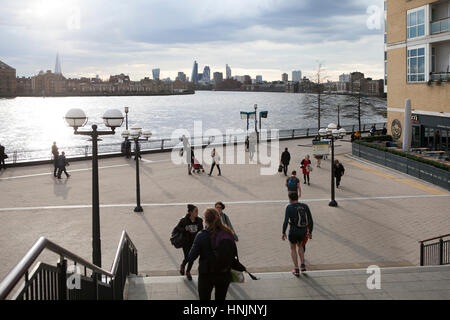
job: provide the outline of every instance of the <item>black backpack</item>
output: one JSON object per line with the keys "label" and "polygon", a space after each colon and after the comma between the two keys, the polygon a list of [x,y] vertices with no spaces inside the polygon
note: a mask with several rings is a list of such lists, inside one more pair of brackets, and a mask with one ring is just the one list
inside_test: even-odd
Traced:
{"label": "black backpack", "polygon": [[172,232],[171,234],[170,241],[172,245],[176,248],[180,248],[183,247],[184,241],[183,233],[179,228],[175,227]]}
{"label": "black backpack", "polygon": [[309,224],[308,216],[305,207],[302,205],[298,205],[296,206],[297,214],[297,222],[295,223],[291,221],[291,225],[294,225],[299,228],[307,228]]}
{"label": "black backpack", "polygon": [[218,272],[225,272],[230,271],[231,267],[236,256],[236,246],[233,239],[222,239],[218,244],[216,248],[213,247],[212,242],[211,245],[212,253],[210,259],[210,271],[215,273]]}

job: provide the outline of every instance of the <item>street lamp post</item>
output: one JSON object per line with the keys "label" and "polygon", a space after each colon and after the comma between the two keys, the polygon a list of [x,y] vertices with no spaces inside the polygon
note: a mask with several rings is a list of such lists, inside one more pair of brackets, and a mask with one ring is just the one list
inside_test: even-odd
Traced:
{"label": "street lamp post", "polygon": [[90,136],[92,143],[92,246],[93,250],[92,254],[93,258],[93,263],[99,267],[101,267],[101,249],[100,226],[99,193],[98,170],[98,141],[101,141],[98,136],[105,135],[115,135],[115,128],[121,126],[124,118],[122,114],[119,110],[113,109],[107,110],[103,116],[103,119],[105,126],[111,128],[111,131],[101,131],[97,130],[97,125],[92,125],[92,131],[78,131],[78,128],[83,127],[86,123],[88,119],[83,110],[79,109],[70,109],[66,114],[65,119],[69,126],[74,127],[74,134]]}
{"label": "street lamp post", "polygon": [[124,110],[125,108],[126,122],[126,130],[128,130],[128,117],[129,107],[125,107]]}
{"label": "street lamp post", "polygon": [[[136,198],[137,204],[133,212],[143,212],[143,209],[141,205],[140,198],[140,183],[139,166],[140,150],[139,141],[148,141],[152,134],[150,131],[146,130],[147,131],[142,131],[142,129],[139,125],[135,125],[131,128],[131,132],[127,130],[122,132],[122,136],[127,140],[129,136],[134,140],[135,146],[135,150],[136,172]],[[141,135],[145,138],[140,139]]]}
{"label": "street lamp post", "polygon": [[257,125],[258,121],[257,116],[257,104],[254,104],[255,116],[255,130],[257,138],[257,143],[259,142],[259,138]]}
{"label": "street lamp post", "polygon": [[331,140],[331,149],[332,153],[331,162],[331,200],[328,206],[337,207],[338,205],[335,199],[335,181],[334,158],[334,141],[344,137],[346,133],[346,129],[342,128],[338,130],[336,124],[330,123],[326,129],[319,129],[319,135],[323,137]]}

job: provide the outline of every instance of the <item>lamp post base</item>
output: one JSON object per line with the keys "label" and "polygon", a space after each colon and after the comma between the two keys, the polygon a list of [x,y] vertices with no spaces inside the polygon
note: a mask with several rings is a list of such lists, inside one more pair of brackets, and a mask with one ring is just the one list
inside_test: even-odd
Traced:
{"label": "lamp post base", "polygon": [[329,206],[333,207],[337,207],[338,205],[336,201],[335,200],[331,200],[329,203]]}
{"label": "lamp post base", "polygon": [[136,208],[135,206],[134,212],[143,212],[143,208],[141,206],[137,206]]}

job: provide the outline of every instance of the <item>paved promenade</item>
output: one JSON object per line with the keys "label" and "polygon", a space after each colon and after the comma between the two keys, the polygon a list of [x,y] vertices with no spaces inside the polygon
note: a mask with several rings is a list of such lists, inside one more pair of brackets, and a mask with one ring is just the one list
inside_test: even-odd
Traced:
{"label": "paved promenade", "polygon": [[[99,160],[101,216],[102,267],[110,269],[122,229],[128,232],[139,251],[139,273],[155,276],[175,275],[182,258],[182,250],[175,249],[169,242],[171,230],[185,213],[187,203],[197,204],[201,212],[218,200],[222,200],[240,240],[237,244],[241,261],[253,272],[286,272],[292,269],[289,244],[281,240],[281,230],[287,198],[284,174],[260,175],[260,166],[247,164],[238,165],[225,164],[221,166],[223,176],[218,178],[216,168],[213,177],[203,174],[188,176],[186,166],[177,166],[170,161],[170,153],[144,155],[141,164],[141,198],[144,214],[133,213],[136,197],[135,184],[135,161],[120,158]],[[350,157],[351,143],[339,140],[336,152],[346,168],[341,187],[335,191],[339,207],[334,208],[327,206],[330,199],[330,160],[323,161],[321,169],[314,166],[310,186],[302,184],[302,200],[310,206],[315,224],[312,240],[308,243],[306,257],[309,270],[362,268],[374,264],[384,267],[419,265],[419,241],[450,232],[448,213],[450,193],[443,189],[385,168]],[[48,165],[30,167],[10,168],[0,173],[0,280],[18,262],[39,237],[43,236],[91,261],[91,161],[73,163],[67,168],[72,177],[58,180],[51,175],[52,167]],[[312,154],[310,138],[280,142],[280,153],[288,146],[292,157],[290,168],[300,172],[299,164],[304,155]],[[41,258],[53,263],[59,258],[48,252]]]}

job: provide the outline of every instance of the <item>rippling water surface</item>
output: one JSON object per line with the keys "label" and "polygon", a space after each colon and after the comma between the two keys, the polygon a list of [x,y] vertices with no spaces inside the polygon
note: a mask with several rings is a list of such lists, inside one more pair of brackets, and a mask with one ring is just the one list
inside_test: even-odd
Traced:
{"label": "rippling water surface", "polygon": [[[50,98],[22,97],[11,99],[0,99],[0,143],[6,147],[7,152],[13,150],[34,150],[49,149],[55,140],[59,146],[68,147],[86,145],[86,137],[75,136],[72,129],[67,126],[63,118],[69,108],[82,108],[89,118],[88,124],[102,123],[101,117],[108,108],[117,108],[123,112],[125,106],[129,107],[129,126],[138,123],[145,129],[151,129],[154,138],[170,137],[175,129],[184,128],[193,133],[194,121],[202,121],[203,130],[216,128],[225,133],[226,129],[246,129],[246,121],[240,119],[240,111],[253,111],[253,105],[258,104],[258,111],[267,110],[269,114],[267,119],[263,119],[262,128],[278,129],[311,128],[317,126],[317,108],[316,95],[307,94],[197,91],[194,95],[160,96],[110,97],[68,97]],[[357,99],[346,96],[322,96],[321,111],[321,123],[325,125],[331,122],[337,123],[337,105],[340,105],[341,125],[357,123]],[[385,122],[381,112],[386,111],[386,102],[383,98],[362,98],[361,115],[362,123],[377,122]],[[101,143],[105,144],[122,141],[120,134],[125,128],[125,122],[114,136],[106,136]]]}

